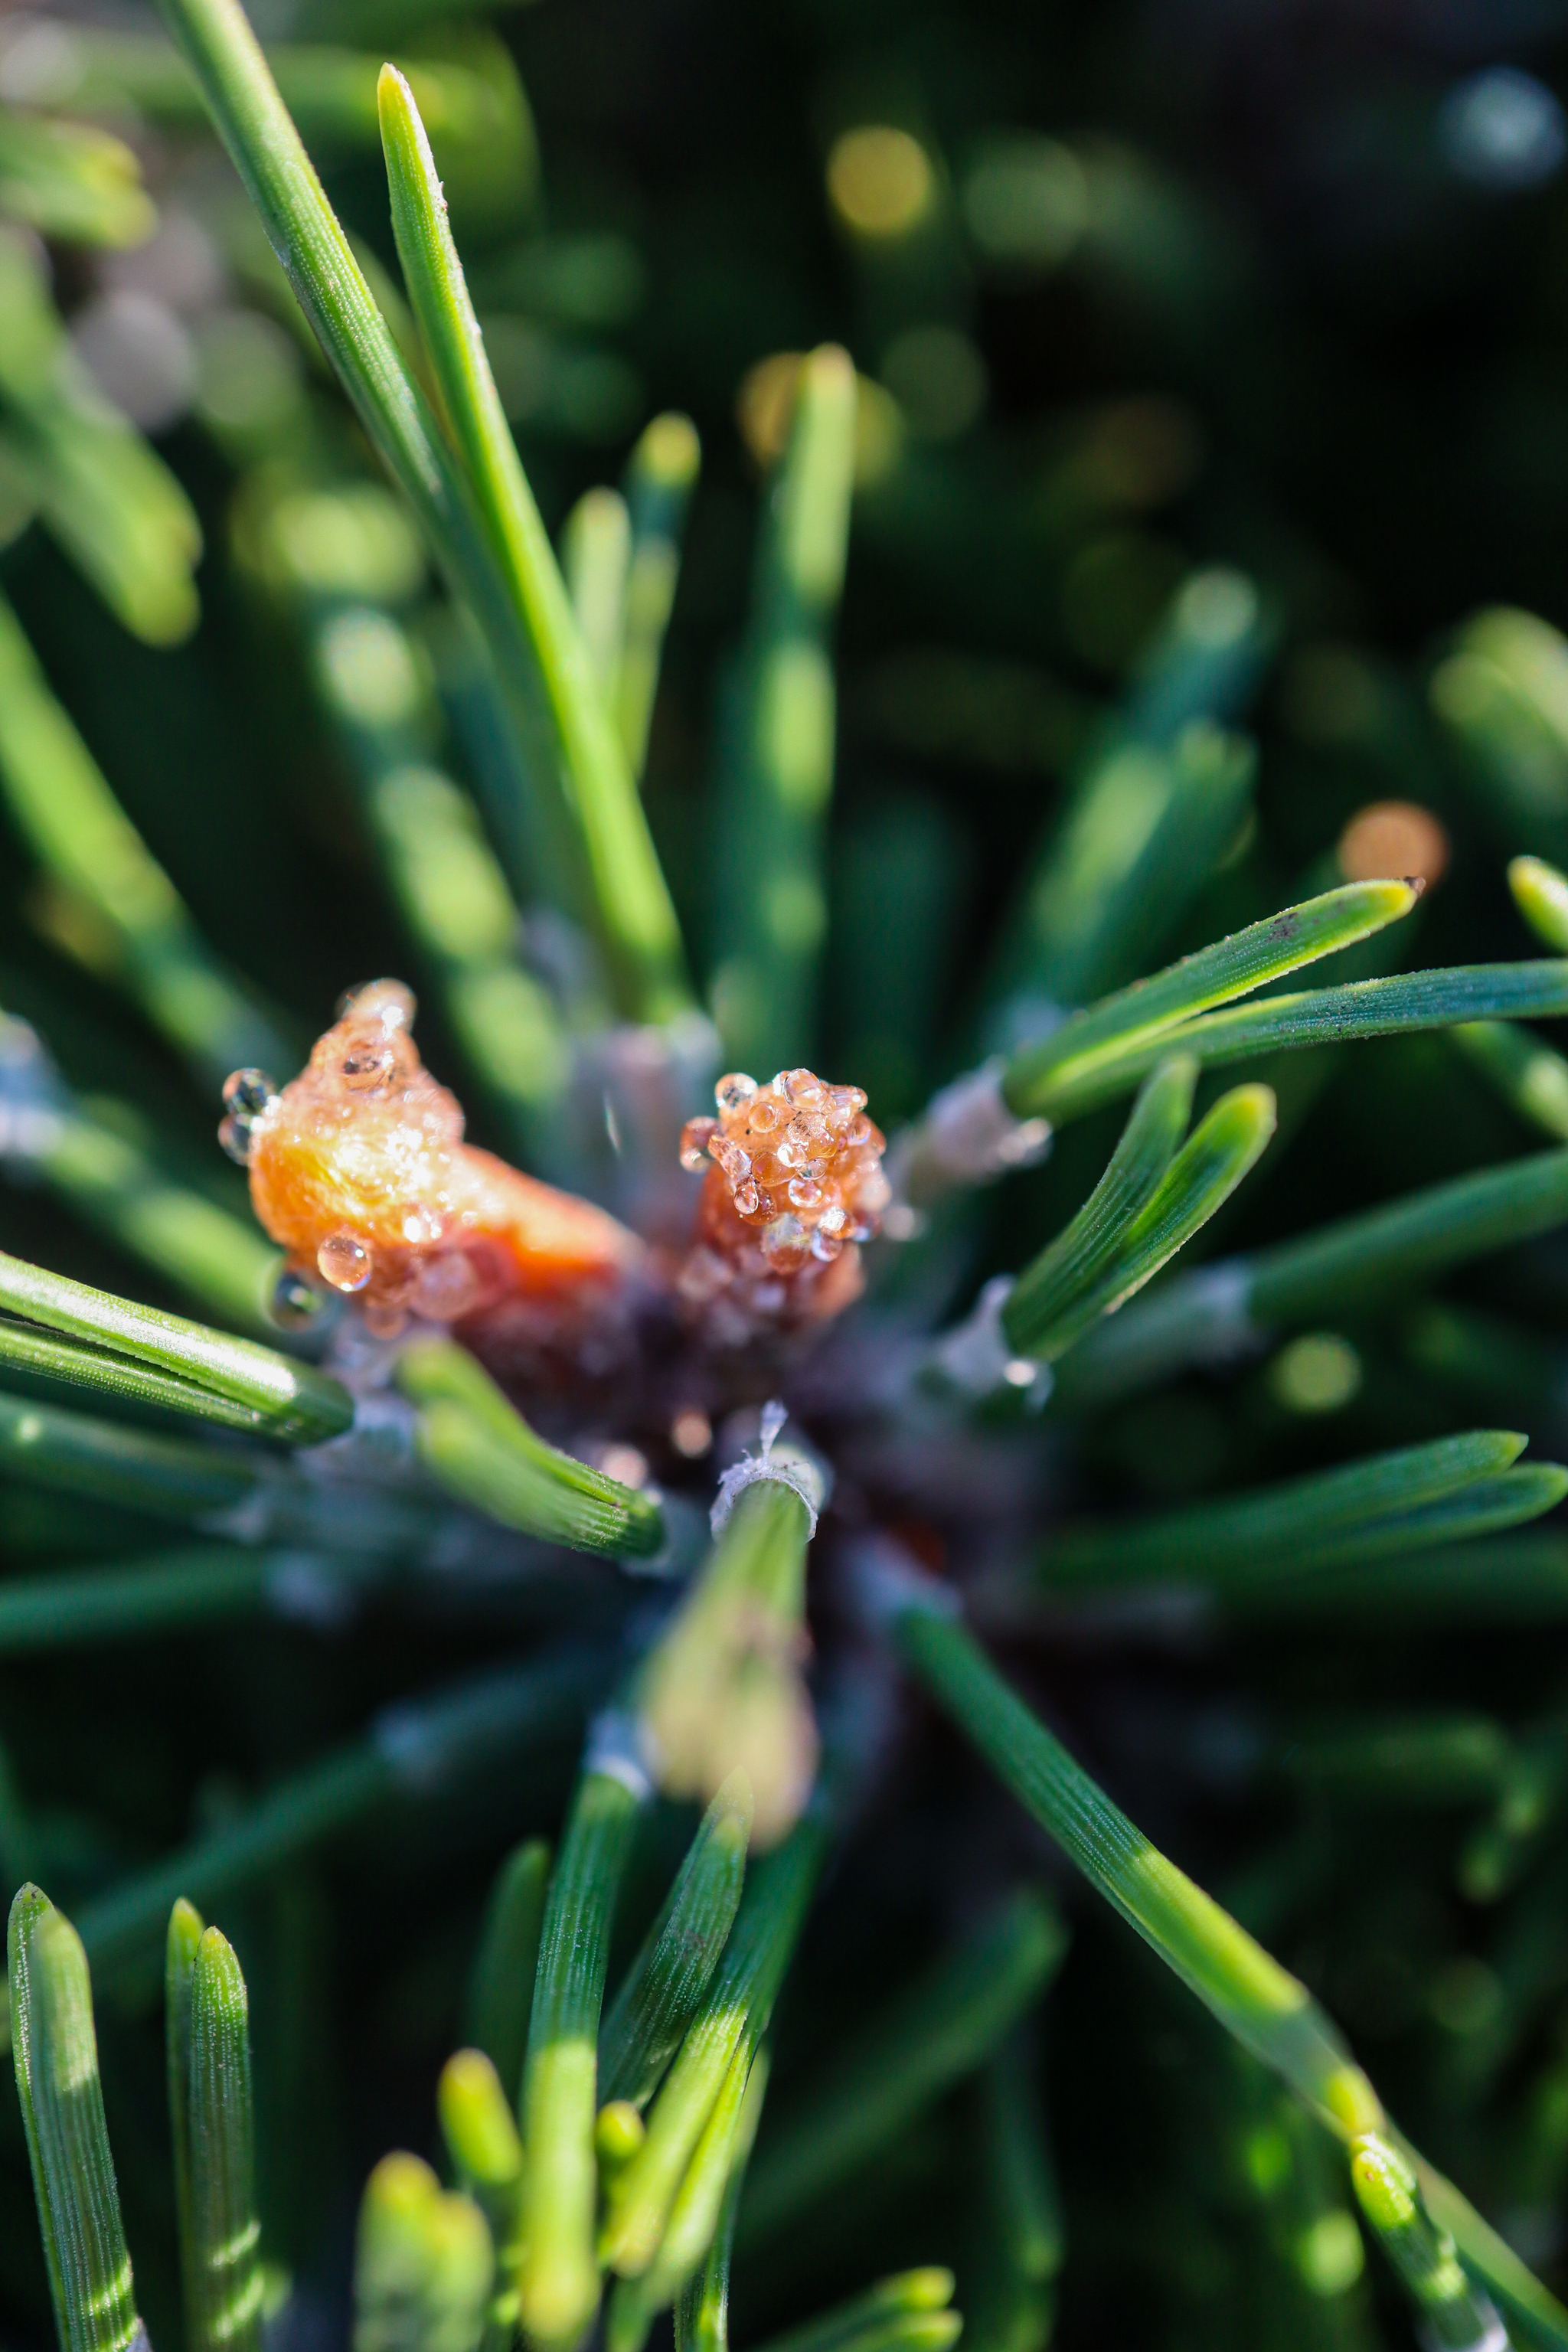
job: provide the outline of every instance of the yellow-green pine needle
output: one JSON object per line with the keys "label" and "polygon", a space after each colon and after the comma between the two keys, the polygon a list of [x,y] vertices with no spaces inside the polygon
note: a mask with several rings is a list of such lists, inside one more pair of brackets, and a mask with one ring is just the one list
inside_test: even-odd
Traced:
{"label": "yellow-green pine needle", "polygon": [[499,1871],[489,1895],[468,1987],[466,2015],[468,2041],[489,2058],[514,2105],[521,2095],[522,2068],[550,1869],[550,1847],[544,1840],[534,1839],[516,1847]]}
{"label": "yellow-green pine needle", "polygon": [[16,110],[0,119],[0,198],[5,215],[45,236],[83,245],[132,248],[145,242],[156,226],[156,211],[142,184],[138,158],[124,142],[91,125],[25,114]]}
{"label": "yellow-green pine needle", "polygon": [[1101,1274],[1129,1221],[1143,1208],[1166,1172],[1186,1130],[1199,1067],[1190,1056],[1173,1055],[1159,1065],[1143,1084],[1110,1163],[1086,1203],[1061,1234],[1019,1276],[1003,1307],[1002,1325],[1009,1342],[1019,1355],[1036,1356],[1053,1323]]}
{"label": "yellow-green pine needle", "polygon": [[770,2339],[762,2352],[943,2352],[956,2340],[963,2322],[950,2307],[955,2284],[952,2271],[930,2265],[886,2278],[865,2294],[780,2336]]}
{"label": "yellow-green pine needle", "polygon": [[1451,1032],[1455,1045],[1519,1116],[1556,1140],[1568,1140],[1568,1060],[1522,1026],[1510,1023],[1487,1021],[1461,1024]]}
{"label": "yellow-green pine needle", "polygon": [[224,1322],[247,1329],[271,1330],[264,1309],[279,1265],[279,1253],[247,1219],[242,1219],[169,1176],[142,1136],[144,1124],[132,1107],[117,1098],[92,1097],[66,1104],[47,1118],[37,1155],[39,1172],[76,1214]]}
{"label": "yellow-green pine needle", "polygon": [[254,2197],[254,2132],[247,1990],[237,1956],[216,1927],[207,1927],[191,1960],[186,1992],[190,2193],[185,2284],[191,2352],[258,2352],[261,2338],[264,2281],[259,2258],[259,2226]]}
{"label": "yellow-green pine needle", "polygon": [[649,2111],[647,2140],[612,2186],[601,2244],[604,2257],[621,2275],[636,2277],[647,2271],[658,2251],[668,2216],[738,2051],[759,2046],[799,1933],[825,1851],[823,1826],[808,1814],[781,1846],[752,1870],[736,1924],[706,1997]]}
{"label": "yellow-green pine needle", "polygon": [[1371,2133],[1352,2143],[1350,2171],[1362,2212],[1376,2235],[1411,2301],[1427,2340],[1449,2352],[1504,2352],[1510,2339],[1489,2299],[1471,2283],[1459,2261],[1452,2236],[1435,2226],[1425,2207],[1416,2176],[1397,2148]]}
{"label": "yellow-green pine needle", "polygon": [[1337,1559],[1339,1548],[1358,1544],[1390,1524],[1493,1481],[1510,1470],[1527,1444],[1519,1432],[1481,1430],[1393,1451],[1254,1491],[1112,1526],[1069,1528],[1052,1541],[1039,1561],[1040,1580],[1054,1589],[1092,1588],[1121,1581],[1191,1579],[1224,1586],[1235,1577],[1248,1584],[1319,1558],[1327,1565]]}
{"label": "yellow-green pine needle", "polygon": [[478,2049],[455,2052],[443,2068],[437,2085],[437,2107],[443,2136],[456,2176],[484,2212],[506,2281],[501,2292],[508,2296],[521,2250],[519,2241],[523,2158],[521,2141],[512,2105],[489,2058]]}
{"label": "yellow-green pine needle", "polygon": [[84,906],[91,921],[102,932],[124,982],[149,1017],[207,1087],[216,1089],[230,1071],[240,1066],[288,1067],[298,1056],[279,1026],[258,1008],[211,951],[171,881],[123,812],[68,714],[57,701],[10,605],[0,597],[0,785],[12,815],[55,886]]}
{"label": "yellow-green pine needle", "polygon": [[504,1523],[547,1540],[612,1557],[649,1555],[666,1539],[663,1514],[654,1497],[632,1489],[539,1438],[471,1355],[454,1342],[434,1339],[412,1342],[399,1357],[399,1385],[420,1407],[416,1438],[420,1457],[431,1472],[461,1497]]}
{"label": "yellow-green pine needle", "polygon": [[675,601],[686,515],[701,458],[696,429],[686,415],[671,413],[656,416],[644,431],[632,454],[625,488],[632,525],[631,556],[626,588],[623,641],[615,694],[615,715],[633,772],[640,778],[645,768],[666,635]]}
{"label": "yellow-green pine needle", "polygon": [[[489,843],[472,799],[427,757],[442,724],[424,650],[400,615],[377,606],[357,604],[320,614],[315,599],[304,593],[318,690],[347,745],[365,812],[394,898],[435,977],[447,1013],[470,1066],[509,1120],[521,1153],[536,1159],[568,1073],[568,1047],[549,991],[519,961],[522,920],[500,860]],[[314,494],[313,508],[321,520],[350,525],[369,485]]]}
{"label": "yellow-green pine needle", "polygon": [[753,1809],[750,1784],[743,1769],[736,1769],[715,1793],[670,1891],[605,2020],[600,2039],[600,2099],[629,2102],[639,2112],[653,2095],[717,1967],[741,1901]]}
{"label": "yellow-green pine needle", "polygon": [[1241,997],[1294,970],[1370,936],[1407,913],[1415,901],[1415,890],[1399,881],[1349,884],[1260,921],[1069,1017],[1044,1041],[1016,1055],[1007,1068],[1003,1090],[1009,1108],[1020,1118],[1058,1115],[1053,1106],[1088,1084],[1103,1066],[1117,1066],[1164,1038],[1163,1050],[1183,1050],[1187,1041],[1166,1034],[1214,1007]]}
{"label": "yellow-green pine needle", "polygon": [[397,2152],[384,2158],[370,2176],[362,2203],[355,2255],[353,2352],[475,2352],[484,2329],[494,2272],[494,2253],[488,2227],[479,2207],[463,2195],[443,2192],[431,2168],[416,2156]]}
{"label": "yellow-green pine needle", "polygon": [[205,1926],[195,1907],[182,1896],[171,1908],[165,1947],[165,2064],[174,2163],[178,2242],[187,2338],[196,2344],[200,2321],[195,2293],[197,2241],[191,2200],[190,2023],[192,1970]]}
{"label": "yellow-green pine needle", "polygon": [[1331,1323],[1337,1313],[1364,1312],[1369,1306],[1465,1263],[1552,1230],[1568,1220],[1568,1149],[1538,1153],[1435,1185],[1252,1255],[1177,1277],[1087,1338],[1061,1371],[1060,1398],[1076,1405],[1145,1385],[1189,1363],[1234,1360],[1280,1330]]}
{"label": "yellow-green pine needle", "polygon": [[[748,2109],[758,2114],[766,2078],[766,2055],[742,2047],[736,2053],[673,2203],[655,2259],[637,2278],[618,2280],[611,2301],[606,2333],[607,2352],[640,2352],[655,2316],[673,2302],[712,2245],[720,2222],[727,2188],[739,2154]],[[752,2077],[757,2077],[755,2099],[752,2095]]]}
{"label": "yellow-green pine needle", "polygon": [[87,1956],[75,1928],[37,1888],[27,1884],[12,1901],[8,1931],[9,1990],[13,2055],[58,2335],[63,2352],[143,2352],[147,2333],[138,2315],[103,2108]]}
{"label": "yellow-green pine needle", "polygon": [[1152,740],[1131,724],[1131,713],[1095,755],[1026,889],[1003,965],[1003,982],[1025,1020],[1039,1004],[1081,1004],[1143,963],[1171,933],[1205,879],[1237,835],[1252,799],[1258,766],[1256,744],[1195,714],[1171,740]]}
{"label": "yellow-green pine needle", "polygon": [[1508,881],[1521,912],[1538,935],[1559,954],[1568,952],[1568,876],[1544,860],[1531,856],[1513,858],[1508,868]]}
{"label": "yellow-green pine needle", "polygon": [[781,1481],[767,1478],[746,1486],[679,1612],[643,1669],[637,1703],[644,1740],[660,1784],[668,1792],[709,1801],[734,1770],[743,1769],[753,1794],[753,1835],[760,1847],[774,1845],[798,1817],[812,1787],[817,1752],[816,1724],[799,1666],[811,1515],[800,1495]]}
{"label": "yellow-green pine needle", "polygon": [[[228,1425],[252,1425],[275,1437],[310,1444],[342,1433],[353,1419],[353,1399],[339,1381],[279,1352],[167,1312],[142,1306],[0,1253],[0,1311],[89,1344],[98,1356],[169,1375],[168,1392],[151,1401],[175,1402],[188,1391],[183,1410],[198,1411],[202,1393],[216,1401],[212,1418],[222,1419],[225,1402],[247,1416],[244,1423],[228,1415]],[[89,1385],[112,1386],[109,1364],[75,1350],[70,1360]],[[64,1352],[39,1368],[67,1373],[68,1357]]]}
{"label": "yellow-green pine needle", "polygon": [[1035,1352],[1058,1358],[1104,1317],[1114,1314],[1189,1242],[1220,1209],[1255,1165],[1272,1139],[1277,1122],[1277,1097],[1266,1085],[1237,1087],[1220,1099],[1200,1123],[1148,1199],[1116,1238],[1102,1272],[1041,1335]]}
{"label": "yellow-green pine needle", "polygon": [[601,485],[586,491],[569,513],[562,535],[562,565],[569,597],[584,644],[593,677],[606,704],[613,708],[623,647],[632,526],[626,501],[618,491]]}
{"label": "yellow-green pine needle", "polygon": [[1292,1051],[1373,1037],[1413,1034],[1485,1020],[1519,1021],[1568,1015],[1568,961],[1555,961],[1434,969],[1270,997],[1212,1013],[1129,1045],[1089,1055],[1044,1078],[1029,1097],[1030,1112],[1062,1124],[1130,1091],[1163,1051],[1190,1051],[1208,1068],[1280,1051]]}
{"label": "yellow-green pine needle", "polygon": [[622,743],[594,676],[592,664],[500,404],[450,230],[425,129],[406,80],[390,65],[383,70],[378,92],[396,240],[409,294],[440,393],[446,418],[533,653],[563,762],[566,795],[584,844],[596,918],[626,1012],[644,1021],[667,1020],[688,1003],[679,927]]}
{"label": "yellow-green pine needle", "polygon": [[193,573],[203,548],[196,514],[175,477],[141,435],[101,396],[68,346],[63,324],[49,298],[44,257],[37,242],[17,229],[0,229],[0,310],[8,327],[0,353],[0,394],[7,412],[7,440],[24,466],[41,521],[123,625],[148,644],[169,646],[189,635],[200,614]]}
{"label": "yellow-green pine needle", "polygon": [[240,1503],[257,1487],[261,1465],[242,1456],[72,1412],[0,1394],[0,1465],[6,1475],[62,1493],[89,1496],[135,1510],[182,1517],[215,1513]]}
{"label": "yellow-green pine needle", "polygon": [[756,571],[752,620],[741,663],[740,700],[717,820],[713,1004],[727,1055],[736,1067],[770,1070],[797,1061],[810,1046],[826,914],[823,868],[825,824],[834,782],[837,702],[830,637],[843,583],[852,488],[857,387],[853,363],[837,346],[823,346],[801,362],[788,442],[764,518]]}
{"label": "yellow-green pine needle", "polygon": [[[1081,1872],[1245,2047],[1279,2074],[1341,2138],[1350,2141],[1390,2129],[1373,2086],[1305,1988],[1135,1828],[1008,1687],[937,1592],[927,1592],[912,1579],[889,1602],[896,1640],[910,1664],[1023,1804],[1058,1841]],[[1568,2314],[1449,2183],[1414,2158],[1428,2204],[1478,2273],[1509,2306],[1524,2312],[1553,2343],[1568,2346]]]}
{"label": "yellow-green pine needle", "polygon": [[595,2144],[597,2036],[614,1909],[640,1801],[628,1778],[590,1767],[582,1775],[564,1832],[545,1910],[523,2084],[522,2122],[526,2155],[521,2225],[523,2252],[519,2274],[521,2320],[525,2336],[543,2352],[570,2352],[592,2324],[601,2291],[594,2242],[597,2178]]}
{"label": "yellow-green pine needle", "polygon": [[494,2065],[483,2052],[468,2048],[454,2053],[444,2065],[437,2087],[437,2105],[443,2133],[454,2164],[472,2185],[488,2189],[506,2189],[521,2178],[522,2148],[515,2117]]}
{"label": "yellow-green pine needle", "polygon": [[197,79],[207,110],[234,163],[298,299],[372,444],[412,507],[455,594],[468,604],[487,646],[518,743],[513,772],[535,787],[523,797],[521,816],[533,862],[569,893],[580,871],[578,819],[563,794],[558,745],[540,701],[540,665],[511,590],[494,552],[471,485],[395,340],[328,201],[238,0],[161,0],[163,17]]}
{"label": "yellow-green pine needle", "polygon": [[706,2253],[676,2300],[674,2326],[676,2352],[727,2352],[730,2276],[738,2214],[750,2158],[758,2129],[771,2068],[770,2053],[764,2043],[752,2059],[718,2219]]}

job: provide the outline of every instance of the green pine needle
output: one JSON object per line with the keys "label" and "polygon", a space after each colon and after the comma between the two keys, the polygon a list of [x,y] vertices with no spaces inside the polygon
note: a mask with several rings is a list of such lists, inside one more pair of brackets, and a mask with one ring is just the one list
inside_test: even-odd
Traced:
{"label": "green pine needle", "polygon": [[629,768],[503,414],[449,226],[440,184],[416,104],[406,79],[389,65],[380,78],[379,100],[398,254],[447,425],[535,665],[537,680],[563,768],[559,799],[580,826],[598,927],[627,1012],[654,1022],[680,1012],[687,1002],[679,928]]}
{"label": "green pine needle", "polygon": [[35,1885],[21,1887],[9,1908],[8,1957],[12,2051],[59,2340],[64,2352],[141,2352],[148,2338],[137,2310],[103,2106],[87,1956],[76,1929]]}

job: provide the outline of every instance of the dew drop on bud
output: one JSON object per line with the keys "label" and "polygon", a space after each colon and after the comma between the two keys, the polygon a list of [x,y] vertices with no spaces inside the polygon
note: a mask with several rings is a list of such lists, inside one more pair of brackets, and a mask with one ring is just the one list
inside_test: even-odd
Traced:
{"label": "dew drop on bud", "polygon": [[715,1087],[715,1101],[721,1112],[737,1109],[751,1100],[758,1092],[757,1081],[744,1073],[730,1073],[721,1077]]}
{"label": "dew drop on bud", "polygon": [[248,1167],[251,1157],[253,1126],[250,1120],[230,1115],[221,1121],[217,1130],[217,1139],[222,1149],[230,1159],[239,1166]]}
{"label": "dew drop on bud", "polygon": [[278,1092],[274,1080],[266,1073],[255,1067],[244,1067],[234,1072],[223,1082],[222,1099],[226,1110],[237,1116],[254,1117],[266,1108]]}
{"label": "dew drop on bud", "polygon": [[384,1027],[411,1029],[416,1012],[416,1000],[405,983],[395,979],[381,979],[359,985],[345,992],[337,1003],[337,1016],[340,1021],[353,1013],[357,1017],[378,1020]]}
{"label": "dew drop on bud", "polygon": [[747,1181],[738,1186],[732,1196],[734,1208],[743,1219],[755,1215],[762,1205],[762,1195],[755,1182]]}
{"label": "dew drop on bud", "polygon": [[352,1234],[346,1231],[339,1231],[326,1236],[318,1248],[317,1265],[322,1278],[335,1289],[350,1294],[359,1292],[369,1283],[374,1270],[372,1252]]}
{"label": "dew drop on bud", "polygon": [[694,1118],[687,1121],[682,1129],[679,1142],[679,1165],[689,1172],[701,1173],[707,1165],[707,1150],[709,1139],[717,1130],[717,1122],[710,1118]]}
{"label": "dew drop on bud", "polygon": [[254,1125],[278,1096],[275,1083],[266,1072],[248,1066],[233,1072],[226,1080],[221,1093],[226,1115],[218,1128],[218,1140],[226,1154],[238,1165],[247,1166],[250,1162]]}
{"label": "dew drop on bud", "polygon": [[268,1318],[279,1328],[300,1331],[311,1326],[326,1309],[327,1302],[322,1294],[295,1269],[286,1267],[278,1275],[268,1303]]}

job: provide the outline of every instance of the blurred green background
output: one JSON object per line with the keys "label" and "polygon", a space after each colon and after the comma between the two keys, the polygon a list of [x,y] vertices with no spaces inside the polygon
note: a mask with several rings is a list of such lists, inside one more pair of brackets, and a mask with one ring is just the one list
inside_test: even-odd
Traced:
{"label": "blurred green background", "polygon": [[[1209,714],[1246,724],[1259,751],[1255,803],[1203,873],[1062,993],[1090,994],[1337,877],[1336,845],[1368,803],[1415,802],[1440,823],[1448,865],[1396,951],[1423,962],[1531,951],[1501,877],[1513,851],[1568,848],[1568,647],[1514,622],[1468,631],[1488,607],[1568,624],[1568,11],[1550,0],[559,0],[483,14],[427,0],[309,0],[255,12],[342,215],[391,287],[374,69],[391,54],[416,74],[499,383],[553,530],[660,410],[694,420],[704,449],[654,725],[646,786],[655,831],[700,970],[715,939],[710,824],[727,686],[795,355],[827,339],[862,376],[818,1055],[886,1124],[985,1041],[984,974],[1097,724],[1172,636],[1214,658]],[[0,19],[0,575],[57,695],[206,935],[298,1045],[349,983],[409,961],[313,631],[321,609],[353,596],[406,622],[443,758],[481,790],[487,749],[463,687],[463,653],[148,14],[16,11]],[[1363,2037],[1395,2111],[1521,2217],[1520,2242],[1558,2258],[1568,1988],[1560,1853],[1499,1950],[1451,1886],[1452,1820],[1285,1798],[1254,1769],[1295,1709],[1350,1704],[1496,1711],[1562,1706],[1552,1629],[1236,1642],[1224,1653],[1083,1637],[1053,1701],[1081,1742]],[[404,1821],[249,1896],[229,1920],[257,1993],[268,2242],[300,2268],[287,2352],[337,2339],[353,2201],[370,2159],[430,2139],[429,2080],[447,2043],[479,1904],[503,1841],[551,1823],[569,1761],[517,1790]],[[1072,2255],[1059,2339],[1068,2345],[1366,2342],[1324,2236],[1314,2304],[1285,2294],[1248,2215],[1251,2084],[1229,2085],[1219,2036],[1112,1923],[1088,1920],[1051,2024]],[[0,1673],[0,1726],[22,1795],[0,1812],[11,1874],[43,1876],[63,1902],[220,1818],[245,1788],[494,1645],[465,1613],[374,1614],[351,1641],[279,1623]],[[1059,1490],[1086,1500],[1165,1501],[1412,1440],[1461,1412],[1563,1444],[1568,1247],[1539,1244],[1454,1285],[1451,1304],[1511,1318],[1490,1356],[1487,1328],[1388,1313],[1314,1367],[1253,1369],[1110,1410],[1089,1425]],[[1283,1088],[1285,1129],[1222,1245],[1247,1245],[1508,1156],[1532,1139],[1443,1035],[1366,1047]],[[976,1891],[1041,1850],[952,1744],[859,1836],[809,1938],[782,2067],[962,1922]],[[243,1208],[211,1140],[216,1097],[188,1082],[111,982],[115,944],[24,832],[0,833],[0,1005],[33,1022],[75,1087],[134,1103],[165,1158],[208,1194]],[[961,2101],[808,2244],[739,2281],[744,2336],[903,2261],[956,2257],[969,2227]],[[142,2294],[170,2308],[158,2051],[146,1986],[104,2001],[105,2074]],[[1016,1265],[1083,1196],[1116,1124],[1093,1118],[990,1202],[970,1234],[966,1277]],[[39,1190],[0,1195],[7,1248],[151,1297],[156,1285]],[[0,2101],[0,2275],[17,2343],[45,2340],[15,2114]],[[91,1546],[7,1496],[5,1553],[19,1562]],[[56,414],[28,352],[65,334],[78,384]],[[420,1034],[432,1065],[462,1067],[462,1044],[432,1000]],[[97,125],[124,147],[50,148],[47,126]],[[111,424],[147,436],[200,527]],[[503,1106],[474,1097],[473,1131],[512,1149]]]}

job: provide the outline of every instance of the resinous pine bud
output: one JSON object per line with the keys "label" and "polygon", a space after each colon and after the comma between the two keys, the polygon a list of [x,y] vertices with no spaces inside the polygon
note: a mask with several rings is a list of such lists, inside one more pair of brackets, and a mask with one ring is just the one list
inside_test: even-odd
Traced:
{"label": "resinous pine bud", "polygon": [[455,1097],[425,1069],[412,1035],[415,1000],[400,982],[383,980],[349,995],[301,1074],[276,1093],[256,1073],[236,1073],[226,1129],[241,1118],[255,1213],[298,1275],[357,1299],[372,1331],[394,1338],[412,1316],[458,1328],[466,1342],[496,1368],[525,1367],[543,1353],[594,1354],[624,1321],[646,1257],[637,1239],[600,1209],[528,1177],[464,1140],[464,1115]]}
{"label": "resinous pine bud", "polygon": [[858,1245],[875,1235],[890,1191],[880,1165],[885,1139],[866,1115],[866,1095],[856,1087],[829,1085],[805,1068],[783,1071],[764,1085],[739,1073],[721,1077],[715,1090],[717,1118],[689,1120],[681,1137],[681,1163],[689,1170],[706,1169],[692,1248],[681,1271],[679,1288],[689,1311],[720,1344],[742,1344],[760,1328],[801,1326],[837,1313],[856,1297],[863,1283]]}
{"label": "resinous pine bud", "polygon": [[286,1254],[286,1319],[305,1321],[300,1301],[329,1291],[354,1300],[374,1336],[395,1339],[412,1318],[447,1326],[504,1381],[563,1366],[596,1375],[629,1361],[639,1307],[671,1283],[700,1341],[722,1348],[820,1322],[852,1303],[862,1285],[858,1246],[875,1234],[890,1192],[880,1164],[884,1143],[858,1087],[827,1084],[805,1067],[782,1072],[765,1085],[732,1073],[716,1087],[717,1118],[689,1120],[681,1137],[682,1164],[707,1171],[685,1255],[660,1259],[604,1210],[523,1174],[464,1139],[464,1112],[425,1067],[412,1036],[415,1000],[402,982],[384,979],[349,994],[300,1075],[279,1089],[259,1070],[236,1071],[225,1087],[224,1147],[247,1168],[256,1216]]}

